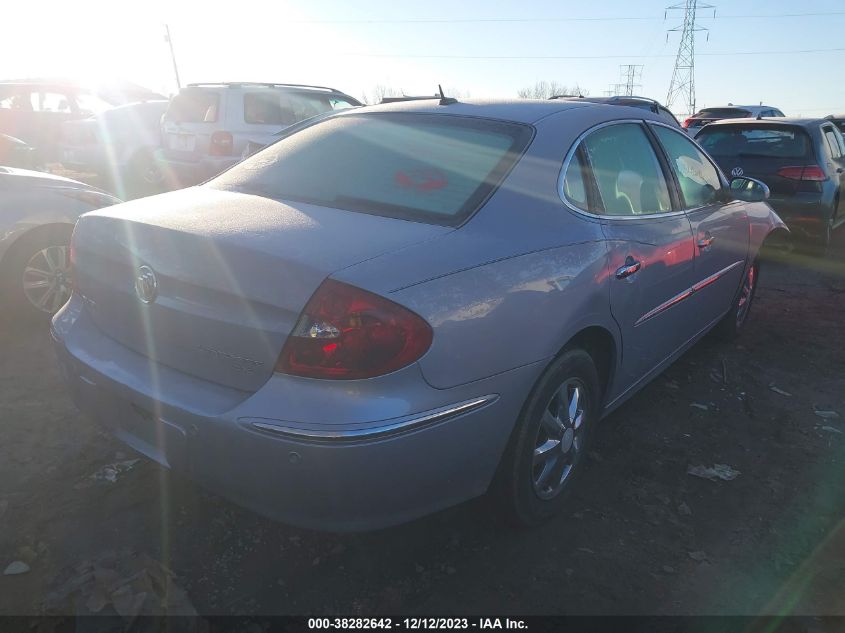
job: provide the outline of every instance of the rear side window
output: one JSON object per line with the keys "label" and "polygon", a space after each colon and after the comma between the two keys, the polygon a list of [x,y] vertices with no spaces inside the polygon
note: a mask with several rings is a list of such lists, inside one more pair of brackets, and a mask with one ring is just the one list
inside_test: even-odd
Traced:
{"label": "rear side window", "polygon": [[584,161],[582,151],[578,150],[573,156],[570,162],[563,180],[563,193],[566,199],[578,207],[584,210],[588,210],[587,178],[586,180],[587,167]]}
{"label": "rear side window", "polygon": [[711,154],[717,156],[739,156],[789,158],[808,158],[811,150],[810,140],[805,132],[798,128],[745,125],[741,126],[706,126],[696,137],[696,141]]}
{"label": "rear side window", "polygon": [[721,181],[717,170],[710,161],[685,135],[661,126],[652,126],[669,159],[669,163],[677,178],[685,204],[685,209],[691,209],[716,203],[718,192],[721,188]]}
{"label": "rear side window", "polygon": [[349,102],[336,96],[315,94],[315,95],[273,91],[245,93],[243,97],[244,121],[250,124],[269,124],[283,126],[287,126],[328,111],[343,109],[353,106]]}
{"label": "rear side window", "polygon": [[605,215],[626,216],[659,213],[671,210],[671,202],[667,184],[651,144],[640,124],[623,123],[600,128],[585,138],[583,142],[601,198]]}
{"label": "rear side window", "polygon": [[23,111],[33,111],[33,104],[29,89],[24,87],[12,86],[8,87],[4,86],[0,86],[0,109],[7,109]]}
{"label": "rear side window", "polygon": [[210,186],[262,195],[283,200],[299,201],[366,213],[438,224],[455,225],[476,210],[498,185],[526,148],[533,135],[533,128],[525,125],[468,117],[416,114],[351,114],[321,121],[282,139],[213,180]]}
{"label": "rear side window", "polygon": [[165,117],[169,120],[180,123],[216,122],[219,114],[219,93],[215,91],[198,88],[183,89],[171,102]]}
{"label": "rear side window", "polygon": [[842,155],[842,151],[836,133],[833,128],[824,128],[823,130],[833,158],[840,158]]}

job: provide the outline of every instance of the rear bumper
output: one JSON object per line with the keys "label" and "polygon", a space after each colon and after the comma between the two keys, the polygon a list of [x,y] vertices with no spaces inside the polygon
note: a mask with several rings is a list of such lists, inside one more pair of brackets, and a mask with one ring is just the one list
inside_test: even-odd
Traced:
{"label": "rear bumper", "polygon": [[203,485],[241,505],[278,520],[305,527],[335,531],[358,531],[398,524],[483,494],[490,484],[526,395],[543,366],[539,363],[448,390],[437,390],[425,383],[416,364],[381,379],[337,383],[275,375],[254,395],[229,389],[153,363],[99,333],[85,313],[81,300],[75,296],[54,318],[52,332],[62,372],[79,409],[109,429],[130,446],[166,466],[185,471]]}
{"label": "rear bumper", "polygon": [[155,162],[168,181],[175,186],[182,187],[196,185],[213,177],[239,162],[241,158],[236,156],[220,157],[203,156],[195,160],[187,160],[166,149],[160,149],[155,152]]}

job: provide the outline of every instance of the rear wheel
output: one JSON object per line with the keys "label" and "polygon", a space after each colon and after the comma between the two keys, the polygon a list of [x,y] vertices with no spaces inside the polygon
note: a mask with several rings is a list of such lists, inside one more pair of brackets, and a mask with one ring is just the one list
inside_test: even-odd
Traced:
{"label": "rear wheel", "polygon": [[600,395],[600,384],[595,364],[587,352],[580,349],[570,349],[556,359],[539,380],[523,410],[503,465],[502,476],[502,499],[509,519],[519,525],[535,525],[554,516],[563,507],[567,493],[582,469],[592,427],[598,418]]}
{"label": "rear wheel", "polygon": [[735,338],[741,333],[747,321],[756,292],[759,279],[759,262],[757,259],[747,268],[738,294],[730,310],[725,316],[718,327],[719,333],[728,340]]}
{"label": "rear wheel", "polygon": [[71,293],[71,281],[69,261],[69,243],[72,232],[72,227],[55,226],[42,229],[37,229],[30,234],[21,237],[7,254],[3,261],[2,280],[3,294],[10,299],[9,304],[14,312],[23,315],[48,318],[66,303]]}

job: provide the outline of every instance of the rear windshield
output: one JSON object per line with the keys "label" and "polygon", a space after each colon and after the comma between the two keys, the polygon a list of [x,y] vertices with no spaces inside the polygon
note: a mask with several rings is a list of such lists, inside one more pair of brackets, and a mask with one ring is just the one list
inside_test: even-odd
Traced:
{"label": "rear windshield", "polygon": [[712,108],[710,109],[703,109],[695,116],[703,118],[742,118],[750,116],[750,112],[746,110],[738,108]]}
{"label": "rear windshield", "polygon": [[707,126],[696,136],[696,140],[714,156],[761,156],[783,158],[804,158],[809,156],[811,148],[810,140],[805,131],[797,128],[752,126],[737,126],[732,125],[723,127],[715,126]]}
{"label": "rear windshield", "polygon": [[283,200],[300,201],[349,210],[437,224],[455,225],[475,211],[493,191],[518,159],[532,138],[533,128],[525,125],[470,117],[421,114],[376,114],[370,113],[329,118],[284,138],[211,181],[211,185],[223,189],[253,193]]}
{"label": "rear windshield", "polygon": [[251,124],[269,124],[281,126],[287,126],[328,111],[344,109],[354,106],[350,102],[336,95],[309,94],[291,93],[275,91],[266,91],[262,92],[250,92],[243,95],[244,122]]}
{"label": "rear windshield", "polygon": [[216,122],[218,117],[219,101],[219,94],[215,91],[198,88],[188,88],[183,90],[173,98],[167,111],[166,118],[174,122],[185,123]]}

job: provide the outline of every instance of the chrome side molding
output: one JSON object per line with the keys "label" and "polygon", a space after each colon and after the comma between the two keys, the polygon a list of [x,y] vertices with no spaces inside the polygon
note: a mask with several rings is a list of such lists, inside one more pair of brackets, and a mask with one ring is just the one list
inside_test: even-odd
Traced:
{"label": "chrome side molding", "polygon": [[297,427],[283,422],[263,419],[254,419],[244,420],[251,427],[260,431],[307,441],[336,441],[341,442],[362,441],[415,431],[481,408],[496,401],[499,397],[497,393],[487,395],[404,417],[385,420],[383,424],[361,428],[332,429],[328,428],[317,429]]}

